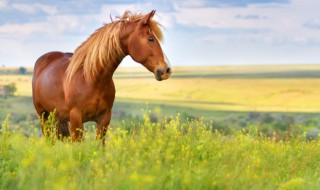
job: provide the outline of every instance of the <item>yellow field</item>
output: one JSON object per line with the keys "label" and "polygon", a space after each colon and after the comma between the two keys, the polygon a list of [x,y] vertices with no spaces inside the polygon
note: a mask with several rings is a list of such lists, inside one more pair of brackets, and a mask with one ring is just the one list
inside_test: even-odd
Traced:
{"label": "yellow field", "polygon": [[156,81],[141,79],[130,80],[128,79],[116,79],[117,91],[117,98],[122,100],[143,101],[154,102],[179,106],[203,108],[213,110],[252,111],[274,111],[297,112],[315,112],[320,111],[320,100],[319,102],[320,89],[314,87],[320,84],[320,79],[263,79],[259,80],[245,79],[173,79],[160,83]]}
{"label": "yellow field", "polygon": [[[201,108],[211,110],[234,111],[261,111],[284,112],[320,112],[320,88],[316,87],[320,85],[320,79],[317,74],[312,72],[320,71],[320,65],[283,65],[281,66],[225,66],[203,67],[184,67],[176,68],[173,72],[174,77],[166,81],[159,82],[152,79],[152,74],[147,72],[143,69],[137,68],[133,69],[125,68],[121,68],[116,72],[115,79],[117,90],[117,98],[122,101],[135,101],[166,104],[186,107]],[[127,76],[133,73],[139,73],[139,78],[125,78],[120,76]],[[311,78],[308,73],[316,75]],[[251,77],[256,75],[260,76],[255,78]],[[269,77],[273,74],[277,75],[274,77]],[[293,77],[286,78],[289,74]]]}
{"label": "yellow field", "polygon": [[30,75],[0,75],[0,85],[3,85],[11,83],[15,83],[17,88],[16,96],[32,96],[32,76]]}
{"label": "yellow field", "polygon": [[[199,108],[211,110],[240,111],[262,111],[285,112],[320,112],[320,78],[299,76],[299,72],[315,71],[320,70],[320,66],[298,66],[259,66],[197,67],[189,67],[175,68],[172,78],[166,81],[159,82],[154,79],[152,73],[150,73],[143,68],[119,68],[116,72],[114,78],[117,91],[116,96],[116,101],[157,103],[185,107]],[[0,84],[3,83],[16,82],[18,90],[16,95],[31,96],[31,76],[13,75],[3,75],[0,80]],[[291,77],[292,78],[281,77],[277,78],[263,77],[243,77],[241,74],[245,74],[265,72],[275,73],[288,71],[293,72],[297,72],[297,78]],[[220,77],[218,76],[226,74],[231,76]],[[238,78],[232,74],[240,74]],[[212,74],[220,74],[215,76],[208,76]]]}

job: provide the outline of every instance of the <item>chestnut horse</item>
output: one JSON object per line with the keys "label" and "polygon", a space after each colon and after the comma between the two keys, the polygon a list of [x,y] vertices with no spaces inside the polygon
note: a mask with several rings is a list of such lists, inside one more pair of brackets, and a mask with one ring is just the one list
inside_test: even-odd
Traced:
{"label": "chestnut horse", "polygon": [[[89,121],[95,121],[97,124],[97,139],[104,139],[111,117],[111,112],[115,96],[115,86],[112,78],[114,73],[118,66],[125,56],[130,55],[134,61],[140,63],[150,71],[154,73],[155,77],[158,81],[168,79],[172,72],[168,61],[160,46],[160,42],[163,36],[157,22],[152,19],[155,13],[155,10],[146,15],[140,14],[136,14],[126,11],[122,16],[98,29],[72,53],[52,52],[43,55],[35,62],[32,86],[34,106],[39,116],[42,116],[44,120],[48,119],[49,113],[56,110],[56,117],[58,121],[57,130],[57,134],[60,139],[71,135],[72,141],[78,141],[82,139],[83,128],[83,123]],[[41,125],[42,133],[45,133],[44,126]]]}

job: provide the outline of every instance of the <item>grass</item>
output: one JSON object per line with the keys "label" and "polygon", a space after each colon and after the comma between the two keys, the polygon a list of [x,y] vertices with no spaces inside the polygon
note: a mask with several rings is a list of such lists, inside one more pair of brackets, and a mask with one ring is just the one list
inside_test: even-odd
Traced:
{"label": "grass", "polygon": [[108,131],[105,148],[94,140],[94,129],[87,131],[84,142],[72,144],[68,141],[54,141],[50,138],[38,138],[36,128],[33,135],[27,138],[20,133],[12,133],[9,126],[4,122],[0,138],[0,189],[112,189],[247,189],[319,189],[320,185],[319,177],[320,167],[320,140],[306,141],[304,136],[297,128],[286,141],[277,141],[273,138],[262,136],[255,128],[248,131],[239,131],[229,136],[213,130],[211,124],[198,120],[186,122],[181,122],[179,116],[168,119],[153,124],[147,116],[142,123],[123,123],[131,126],[131,130],[124,130],[117,128]]}
{"label": "grass", "polygon": [[288,66],[231,66],[209,67],[183,67],[175,69],[171,79],[163,82],[158,82],[154,80],[149,80],[153,77],[151,75],[138,68],[132,70],[125,68],[120,69],[115,75],[115,82],[117,90],[117,97],[119,101],[135,102],[140,101],[152,103],[160,103],[179,107],[194,108],[206,110],[225,111],[242,111],[246,112],[250,111],[267,112],[320,112],[320,102],[317,95],[320,93],[319,89],[315,88],[320,81],[320,71],[319,73],[320,66],[314,65],[290,65]]}
{"label": "grass", "polygon": [[320,83],[320,79],[260,79],[256,80],[248,79],[220,79],[210,78],[200,79],[188,78],[186,79],[174,79],[159,83],[156,81],[141,79],[137,79],[130,81],[127,79],[119,79],[115,81],[117,89],[117,97],[119,100],[146,101],[153,103],[157,103],[161,102],[164,104],[185,107],[200,108],[209,110],[242,111],[297,112],[318,112],[320,109],[320,101],[318,101],[318,94],[320,94],[320,89],[313,87]]}

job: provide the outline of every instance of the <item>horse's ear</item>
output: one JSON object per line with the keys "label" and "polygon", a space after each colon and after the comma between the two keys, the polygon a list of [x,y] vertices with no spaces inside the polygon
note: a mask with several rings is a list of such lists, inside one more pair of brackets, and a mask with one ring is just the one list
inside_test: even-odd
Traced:
{"label": "horse's ear", "polygon": [[154,15],[156,11],[157,10],[152,10],[151,12],[147,14],[141,19],[141,23],[144,25],[147,25]]}

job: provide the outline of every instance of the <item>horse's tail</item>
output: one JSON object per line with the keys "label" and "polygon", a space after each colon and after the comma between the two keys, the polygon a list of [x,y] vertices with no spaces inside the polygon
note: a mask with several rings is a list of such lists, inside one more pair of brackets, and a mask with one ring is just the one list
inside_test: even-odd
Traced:
{"label": "horse's tail", "polygon": [[69,124],[69,122],[64,120],[60,120],[57,126],[57,134],[59,139],[64,139],[70,137]]}

